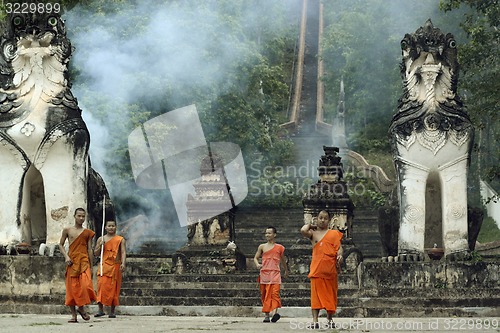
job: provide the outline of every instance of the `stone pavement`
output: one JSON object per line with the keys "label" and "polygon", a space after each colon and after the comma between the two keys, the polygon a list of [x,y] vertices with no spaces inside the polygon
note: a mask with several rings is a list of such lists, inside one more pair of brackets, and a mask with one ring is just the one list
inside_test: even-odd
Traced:
{"label": "stone pavement", "polygon": [[[276,323],[262,323],[262,317],[229,317],[197,316],[143,316],[119,315],[114,320],[107,317],[96,318],[92,317],[88,322],[83,321],[80,316],[77,323],[68,323],[69,315],[25,314],[0,314],[0,332],[45,333],[69,332],[73,333],[84,332],[117,332],[124,333],[131,332],[135,333],[166,332],[237,332],[260,333],[265,331],[276,332],[308,332],[312,330],[308,325],[311,318],[283,317]],[[479,333],[500,332],[500,318],[470,318],[335,318],[336,329],[327,328],[325,318],[320,318],[321,327],[318,331],[331,332],[457,332]]]}

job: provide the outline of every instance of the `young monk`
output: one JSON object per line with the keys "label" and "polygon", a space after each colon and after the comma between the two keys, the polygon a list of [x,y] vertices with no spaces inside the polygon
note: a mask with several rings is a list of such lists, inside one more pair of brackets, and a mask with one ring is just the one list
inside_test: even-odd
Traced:
{"label": "young monk", "polygon": [[[77,311],[85,321],[91,319],[84,306],[97,299],[93,289],[91,265],[93,261],[91,242],[95,234],[92,230],[83,228],[83,224],[86,216],[86,211],[82,208],[77,208],[74,213],[74,226],[63,229],[59,245],[59,248],[65,259],[66,265],[66,292],[65,305],[69,306],[71,311],[72,317],[68,322],[73,323],[77,323]],[[69,246],[69,250],[67,254],[64,246],[65,240],[68,240]]]}
{"label": "young monk", "polygon": [[[254,257],[254,262],[257,268],[260,269],[259,282],[261,294],[261,298],[263,307],[261,311],[265,313],[265,318],[262,322],[276,322],[281,318],[277,311],[281,307],[280,292],[281,277],[280,268],[280,262],[284,270],[284,277],[288,278],[288,267],[285,259],[284,252],[285,248],[281,244],[277,244],[275,241],[277,234],[276,227],[270,226],[265,230],[265,236],[267,243],[260,244]],[[262,255],[262,264],[259,263],[259,259]],[[272,318],[270,320],[270,313],[273,312]]]}
{"label": "young monk", "polygon": [[115,309],[119,302],[119,297],[122,281],[122,274],[125,269],[126,253],[126,242],[124,238],[116,234],[117,225],[115,221],[106,221],[105,229],[107,233],[97,239],[94,255],[100,255],[101,251],[101,246],[104,244],[103,254],[101,259],[102,263],[102,275],[101,272],[101,265],[99,265],[98,272],[98,292],[97,299],[99,310],[94,317],[100,317],[105,315],[104,310],[104,305],[110,307],[109,318],[116,318]]}
{"label": "young monk", "polygon": [[342,259],[343,250],[341,246],[341,242],[343,235],[339,230],[329,230],[330,215],[327,211],[323,210],[318,214],[317,221],[317,225],[306,224],[301,229],[302,235],[310,239],[313,246],[312,257],[309,275],[311,286],[311,305],[313,320],[313,328],[319,328],[318,317],[320,309],[326,309],[328,323],[332,324],[332,317],[337,308],[338,276],[337,270],[340,266]]}

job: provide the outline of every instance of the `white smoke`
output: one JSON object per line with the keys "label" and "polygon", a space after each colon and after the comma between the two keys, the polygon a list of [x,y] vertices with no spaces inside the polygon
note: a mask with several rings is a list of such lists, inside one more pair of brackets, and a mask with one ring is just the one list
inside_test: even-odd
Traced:
{"label": "white smoke", "polygon": [[[73,83],[73,93],[77,97],[91,135],[90,153],[94,169],[102,175],[112,198],[128,195],[129,189],[121,187],[108,167],[116,164],[115,155],[109,148],[126,149],[126,138],[133,129],[149,119],[133,119],[133,108],[144,108],[139,101],[147,101],[148,107],[157,108],[161,105],[168,105],[171,109],[153,110],[158,114],[191,104],[197,104],[196,96],[202,91],[214,99],[239,79],[234,77],[235,69],[241,62],[248,62],[247,58],[252,52],[248,42],[244,42],[246,32],[277,29],[284,22],[267,17],[272,14],[271,6],[286,8],[287,4],[277,0],[266,1],[254,0],[259,6],[240,6],[245,32],[234,30],[235,25],[230,16],[222,16],[216,8],[222,4],[216,1],[146,1],[111,3],[106,6],[115,6],[103,9],[105,16],[97,10],[93,12],[86,7],[78,6],[65,14],[68,35],[75,49],[71,62],[79,75]],[[150,212],[149,219],[154,225],[166,223],[154,212]],[[123,146],[117,146],[115,133],[123,133]],[[127,218],[148,212],[128,212]],[[267,26],[262,28],[262,22],[266,22]],[[166,204],[157,202],[160,207]]]}

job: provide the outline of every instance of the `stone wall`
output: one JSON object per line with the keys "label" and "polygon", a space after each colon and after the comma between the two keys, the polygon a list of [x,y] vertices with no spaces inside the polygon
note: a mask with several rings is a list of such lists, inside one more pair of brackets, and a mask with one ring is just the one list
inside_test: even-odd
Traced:
{"label": "stone wall", "polygon": [[40,295],[65,294],[65,281],[64,277],[65,271],[65,263],[63,257],[52,257],[21,255],[15,256],[0,256],[0,295]]}
{"label": "stone wall", "polygon": [[[438,289],[451,292],[455,289],[470,289],[497,290],[500,286],[500,261],[495,259],[476,262],[469,261],[459,262],[365,262],[361,263],[359,280],[361,287],[360,292],[372,290],[377,290],[383,293],[384,290],[407,290]],[[0,295],[52,295],[65,293],[64,277],[65,267],[63,257],[49,257],[22,255],[17,256],[0,256]],[[297,257],[292,256],[289,266],[298,266],[294,269],[306,273],[307,264]],[[346,287],[358,289],[358,282],[354,278]],[[297,254],[302,251],[297,250]]]}
{"label": "stone wall", "polygon": [[487,261],[473,262],[469,261],[459,262],[447,262],[443,261],[438,263],[430,262],[394,262],[390,263],[376,262],[367,262],[363,263],[362,276],[362,286],[366,289],[405,288],[446,288],[450,289],[455,288],[496,288],[500,287],[500,261]]}

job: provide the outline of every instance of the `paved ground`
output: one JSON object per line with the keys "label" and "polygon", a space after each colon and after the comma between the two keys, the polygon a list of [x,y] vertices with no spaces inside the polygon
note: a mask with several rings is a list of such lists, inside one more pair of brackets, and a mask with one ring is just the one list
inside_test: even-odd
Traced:
{"label": "paved ground", "polygon": [[[284,316],[276,323],[263,323],[262,318],[250,317],[215,317],[203,316],[199,317],[181,316],[139,316],[121,315],[114,319],[106,317],[98,318],[92,317],[90,321],[86,322],[79,317],[78,323],[68,323],[69,315],[10,314],[0,314],[0,332],[45,333],[69,332],[73,333],[84,332],[116,332],[125,333],[129,332],[138,333],[163,332],[233,332],[264,333],[264,331],[277,332],[312,331],[308,325],[310,318],[288,318]],[[335,322],[337,327],[332,329],[326,327],[326,318],[320,318],[321,327],[319,331],[338,332],[463,332],[475,333],[500,332],[500,318],[365,318],[361,319],[349,318],[337,318]]]}

